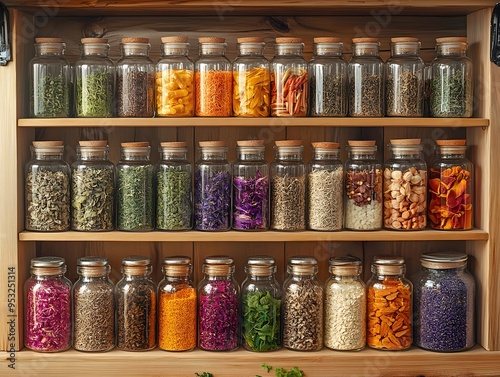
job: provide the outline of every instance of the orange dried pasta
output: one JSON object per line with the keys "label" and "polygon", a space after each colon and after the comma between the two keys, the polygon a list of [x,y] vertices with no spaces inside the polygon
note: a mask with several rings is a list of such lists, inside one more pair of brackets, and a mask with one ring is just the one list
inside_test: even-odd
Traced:
{"label": "orange dried pasta", "polygon": [[256,67],[242,71],[233,71],[233,110],[234,116],[255,117],[266,117],[270,115],[270,73],[268,69],[260,67]]}
{"label": "orange dried pasta", "polygon": [[194,112],[194,96],[193,91],[194,73],[192,70],[178,69],[166,69],[156,73],[156,90],[157,116],[193,116]]}
{"label": "orange dried pasta", "polygon": [[227,71],[209,70],[195,73],[195,116],[221,117],[231,116],[232,112],[232,71]]}
{"label": "orange dried pasta", "polygon": [[279,75],[273,74],[271,78],[271,102],[272,116],[306,116],[308,109],[308,71],[302,68],[294,69],[290,68],[285,71],[283,75]]}

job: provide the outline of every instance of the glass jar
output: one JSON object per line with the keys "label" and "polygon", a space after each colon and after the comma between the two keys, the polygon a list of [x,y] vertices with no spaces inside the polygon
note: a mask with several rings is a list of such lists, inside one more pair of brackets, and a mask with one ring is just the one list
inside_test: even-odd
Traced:
{"label": "glass jar", "polygon": [[77,161],[72,165],[71,180],[71,199],[72,217],[71,224],[73,230],[84,231],[108,231],[114,229],[114,173],[115,169],[113,163],[108,160],[109,148],[106,140],[97,140],[95,141],[80,141],[77,147]]}
{"label": "glass jar", "polygon": [[384,350],[403,350],[409,348],[412,343],[412,298],[413,290],[412,283],[405,278],[406,265],[403,258],[396,256],[374,256],[371,268],[372,275],[367,284],[367,345],[372,348]]}
{"label": "glass jar", "polygon": [[80,47],[81,51],[81,56],[75,65],[75,76],[76,80],[75,89],[75,105],[76,117],[112,117],[114,112],[114,77],[115,71],[114,64],[108,57],[109,45],[106,38],[82,38]]}
{"label": "glass jar", "polygon": [[257,256],[253,257],[249,257],[245,269],[247,276],[243,282],[241,287],[242,307],[242,340],[244,349],[259,352],[278,350],[281,346],[281,302],[282,296],[281,289],[275,278],[276,268],[274,258],[266,256]]}
{"label": "glass jar", "polygon": [[315,351],[321,349],[323,345],[323,288],[321,284],[317,279],[317,274],[318,270],[316,257],[304,257],[298,256],[289,258],[287,269],[288,275],[284,283],[283,290],[283,343],[284,347],[294,350],[305,351]]}
{"label": "glass jar", "polygon": [[343,117],[347,115],[347,65],[342,57],[343,45],[340,38],[332,37],[318,37],[314,39],[314,53],[308,65],[310,88],[310,99],[309,116]]}
{"label": "glass jar", "polygon": [[62,141],[33,141],[31,148],[31,160],[26,164],[25,171],[25,224],[26,230],[35,231],[65,231],[70,229],[70,167],[63,159],[64,146]]}
{"label": "glass jar", "polygon": [[427,167],[426,163],[421,156],[422,147],[420,143],[421,139],[391,139],[388,148],[391,157],[384,163],[384,184],[383,188],[384,196],[384,228],[394,230],[421,230],[426,228],[427,200]]}
{"label": "glass jar", "polygon": [[30,62],[30,95],[30,116],[37,118],[63,118],[70,117],[71,113],[70,108],[71,70],[71,66],[64,56],[66,46],[62,38],[35,38],[35,56]]}
{"label": "glass jar", "polygon": [[225,256],[212,256],[204,259],[204,263],[202,269],[204,276],[202,280],[199,284],[198,292],[198,346],[202,349],[212,351],[227,351],[236,349],[238,347],[239,309],[239,295],[240,293],[238,283],[233,279],[234,267],[233,259]]}
{"label": "glass jar", "polygon": [[190,257],[166,257],[163,261],[163,272],[164,276],[158,287],[159,302],[158,303],[158,345],[161,349],[169,351],[186,351],[195,348],[197,337],[197,293],[191,280],[192,266]]}
{"label": "glass jar", "polygon": [[436,48],[437,56],[433,61],[431,65],[432,76],[431,89],[431,115],[435,117],[471,117],[473,113],[473,65],[471,60],[466,56],[467,48],[467,37],[446,37],[436,39]]}
{"label": "glass jar", "polygon": [[116,285],[115,290],[117,313],[117,348],[126,351],[143,351],[153,349],[156,345],[156,307],[157,303],[156,294],[156,286],[150,276],[152,269],[151,261],[149,258],[140,256],[130,256],[122,259],[122,277]]}
{"label": "glass jar", "polygon": [[475,343],[475,282],[473,277],[467,270],[467,255],[455,252],[423,253],[420,260],[423,269],[411,277],[414,287],[414,344],[428,350],[440,352],[454,352],[470,349]]}
{"label": "glass jar", "polygon": [[380,117],[384,116],[384,62],[379,56],[379,50],[380,44],[378,38],[354,38],[352,41],[352,57],[348,64],[348,75],[349,115],[355,117]]}
{"label": "glass jar", "polygon": [[248,141],[237,141],[237,159],[233,165],[233,229],[240,230],[258,231],[267,230],[269,227],[269,165],[265,159],[265,148],[263,140],[250,140]]}
{"label": "glass jar", "polygon": [[275,142],[275,159],[271,165],[271,224],[270,228],[274,230],[292,231],[305,230],[306,228],[306,170],[306,165],[303,160],[303,148],[301,140],[284,140]]}
{"label": "glass jar", "polygon": [[150,147],[149,142],[127,142],[121,144],[121,157],[117,167],[117,229],[127,231],[149,231],[154,229],[154,196],[153,192],[154,186],[154,166],[150,160]]}
{"label": "glass jar", "polygon": [[328,142],[312,142],[313,156],[308,165],[307,186],[308,184],[307,195],[308,228],[312,230],[331,231],[341,230],[343,225],[343,178],[344,174],[343,165],[340,160],[340,151],[338,143]]}
{"label": "glass jar", "polygon": [[221,141],[200,141],[199,146],[200,159],[195,163],[194,188],[194,217],[195,229],[209,231],[225,231],[230,229],[231,225],[231,168],[229,163],[226,158],[227,148],[225,142]]}
{"label": "glass jar", "polygon": [[225,55],[227,45],[224,38],[208,37],[202,37],[198,39],[199,41],[199,56],[195,63],[195,115],[209,117],[228,117],[232,115],[232,84],[233,80],[232,65]]}
{"label": "glass jar", "polygon": [[301,38],[280,37],[276,38],[275,49],[275,55],[271,62],[271,115],[279,117],[297,117],[306,116],[308,112],[308,79],[307,62],[303,57],[303,53],[304,45]]}
{"label": "glass jar", "polygon": [[194,115],[195,102],[193,90],[194,90],[194,63],[188,58],[189,50],[188,37],[176,36],[171,37],[162,37],[162,56],[156,66],[156,115],[162,117],[185,117]]}
{"label": "glass jar", "polygon": [[233,62],[233,112],[234,116],[250,117],[266,117],[270,115],[270,65],[268,60],[264,57],[263,52],[265,48],[264,38],[256,37],[248,37],[244,38],[238,38],[238,56]]}
{"label": "glass jar", "polygon": [[400,37],[396,38],[391,38],[391,56],[385,64],[386,90],[386,116],[409,117],[420,117],[424,115],[424,76],[425,64],[419,55],[420,45],[418,38],[406,37]]}
{"label": "glass jar", "polygon": [[348,153],[348,158],[345,163],[345,206],[344,208],[345,218],[344,228],[351,230],[377,230],[382,228],[382,174],[381,163],[377,160],[376,155],[377,148],[374,140],[349,140],[347,149]]}
{"label": "glass jar", "polygon": [[65,276],[66,269],[65,260],[59,257],[39,257],[31,259],[31,275],[24,285],[25,303],[24,332],[24,345],[31,350],[41,352],[57,352],[67,350],[71,345],[71,283]]}
{"label": "glass jar", "polygon": [[154,117],[155,65],[149,57],[150,46],[148,38],[122,38],[121,49],[122,53],[121,58],[116,65],[117,95],[117,117]]}
{"label": "glass jar", "polygon": [[347,256],[345,257],[336,257],[330,258],[329,267],[330,276],[325,285],[325,330],[324,338],[326,347],[336,350],[360,350],[365,347],[366,335],[366,286],[360,277],[362,270],[362,263],[358,258]]}
{"label": "glass jar", "polygon": [[73,348],[80,351],[107,351],[115,348],[115,312],[114,285],[109,279],[109,275],[111,268],[106,258],[96,257],[82,257],[77,260],[77,273],[79,277],[75,283],[72,290],[73,304]]}
{"label": "glass jar", "polygon": [[473,163],[466,158],[466,140],[436,140],[436,156],[430,167],[429,178],[429,199],[428,216],[431,228],[441,230],[468,230],[473,228],[474,192],[474,170]]}

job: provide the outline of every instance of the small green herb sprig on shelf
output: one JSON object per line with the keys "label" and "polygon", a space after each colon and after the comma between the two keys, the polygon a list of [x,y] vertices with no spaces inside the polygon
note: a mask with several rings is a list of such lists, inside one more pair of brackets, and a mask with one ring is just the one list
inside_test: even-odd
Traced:
{"label": "small green herb sprig on shelf", "polygon": [[[299,368],[295,366],[291,370],[287,370],[283,368],[275,368],[275,376],[278,377],[304,377],[304,372],[299,369]],[[270,373],[273,368],[273,367],[268,365],[264,362],[261,367],[267,371],[267,373]],[[260,377],[262,376],[256,375],[256,377]]]}
{"label": "small green herb sprig on shelf", "polygon": [[202,372],[201,374],[197,373],[194,374],[198,377],[214,377],[212,373],[206,372]]}
{"label": "small green herb sprig on shelf", "polygon": [[77,80],[76,91],[76,117],[112,117],[113,115],[114,102],[113,91],[113,76],[112,72],[102,71],[92,72]]}

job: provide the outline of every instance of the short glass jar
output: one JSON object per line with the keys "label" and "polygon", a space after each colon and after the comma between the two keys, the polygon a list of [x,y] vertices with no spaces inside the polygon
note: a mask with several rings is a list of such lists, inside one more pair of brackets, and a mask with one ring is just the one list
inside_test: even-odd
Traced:
{"label": "short glass jar", "polygon": [[431,228],[441,230],[468,230],[473,228],[474,204],[474,168],[473,164],[466,156],[466,140],[436,140],[436,156],[430,167],[429,178],[429,198],[428,217]]}
{"label": "short glass jar", "polygon": [[24,326],[24,345],[31,350],[41,352],[56,352],[63,351],[71,347],[71,282],[65,276],[66,268],[65,259],[58,257],[39,257],[31,259],[30,277],[24,284],[25,307]]}
{"label": "short glass jar", "polygon": [[114,194],[115,168],[113,163],[109,161],[109,147],[106,140],[97,140],[93,141],[80,141],[77,147],[77,160],[72,164],[71,179],[71,229],[81,231],[109,231],[114,229]]}
{"label": "short glass jar", "polygon": [[426,228],[427,222],[427,163],[421,158],[422,147],[420,143],[421,139],[391,139],[388,147],[390,158],[384,163],[384,184],[383,188],[384,196],[384,228],[394,230],[421,230]]}
{"label": "short glass jar", "polygon": [[70,193],[70,167],[63,159],[64,145],[62,141],[33,141],[30,147],[31,151],[31,158],[26,165],[25,170],[25,224],[26,230],[35,231],[65,231],[70,229],[70,208],[71,204]]}
{"label": "short glass jar", "polygon": [[109,351],[115,347],[115,312],[114,285],[109,279],[109,275],[111,268],[106,258],[96,257],[82,257],[77,260],[77,269],[78,279],[75,283],[72,289],[73,306],[73,348],[80,351],[87,351],[91,352],[104,351]]}

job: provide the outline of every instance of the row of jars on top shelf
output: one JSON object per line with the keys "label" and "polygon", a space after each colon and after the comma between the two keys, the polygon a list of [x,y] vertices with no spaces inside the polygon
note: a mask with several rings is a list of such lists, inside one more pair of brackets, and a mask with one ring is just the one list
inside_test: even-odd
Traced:
{"label": "row of jars on top shelf", "polygon": [[370,347],[383,350],[406,350],[413,344],[425,349],[443,352],[467,350],[474,345],[474,323],[475,281],[466,269],[467,255],[458,253],[428,253],[421,256],[422,270],[413,275],[412,282],[405,278],[405,260],[397,256],[375,256],[371,266],[372,276],[366,285],[360,278],[362,262],[356,257],[334,257],[330,259],[330,276],[325,285],[317,280],[318,262],[314,257],[292,256],[288,262],[286,279],[282,287],[275,280],[276,265],[273,258],[266,256],[249,257],[245,270],[247,277],[240,286],[233,278],[234,266],[232,258],[225,256],[206,257],[202,269],[204,277],[196,290],[191,280],[191,262],[189,257],[168,257],[163,260],[163,279],[157,287],[150,276],[152,268],[150,258],[137,256],[122,259],[122,277],[115,287],[109,279],[110,266],[104,257],[84,257],[77,260],[78,279],[74,285],[64,276],[66,269],[64,259],[57,257],[39,257],[31,260],[31,277],[25,282],[25,346],[35,351],[46,352],[64,351],[72,346],[79,351],[107,351],[114,348],[129,351],[151,350],[157,346],[166,351],[187,351],[197,347],[211,351],[230,351],[242,344],[245,349],[259,352],[272,351],[283,347],[300,351],[316,351],[325,346],[334,350],[351,351]]}
{"label": "row of jars on top shelf", "polygon": [[147,38],[122,38],[122,57],[116,65],[108,58],[109,46],[105,38],[82,38],[81,56],[75,65],[73,94],[71,88],[71,67],[63,56],[65,45],[60,38],[36,38],[36,55],[31,62],[31,117],[68,117],[72,115],[71,95],[74,94],[74,115],[78,117],[113,117],[193,116],[224,117],[231,116],[256,117],[281,116],[377,117],[388,116],[411,117],[431,116],[438,117],[471,117],[473,104],[472,63],[466,56],[467,44],[465,37],[437,38],[437,57],[427,69],[419,55],[420,43],[416,37],[392,38],[390,58],[385,63],[379,56],[379,41],[375,38],[353,38],[352,58],[347,64],[342,57],[343,44],[339,38],[321,37],[314,39],[314,55],[309,63],[304,59],[302,53],[304,45],[301,38],[276,38],[274,57],[270,63],[263,55],[265,44],[262,38],[238,38],[239,54],[232,64],[225,56],[225,38],[199,37],[200,53],[195,63],[188,58],[189,44],[186,37],[163,37],[163,55],[156,65],[149,57],[149,44]]}
{"label": "row of jars on top shelf", "polygon": [[307,165],[303,160],[303,146],[300,140],[275,141],[275,159],[270,165],[265,159],[265,147],[262,140],[238,141],[236,161],[231,165],[226,158],[227,146],[221,141],[200,141],[199,157],[192,175],[192,166],[187,160],[187,148],[185,142],[163,142],[159,149],[161,157],[155,168],[150,159],[149,142],[122,143],[120,160],[116,167],[116,185],[114,164],[108,160],[108,147],[105,141],[81,141],[77,149],[78,160],[70,167],[62,160],[63,148],[62,142],[33,141],[33,155],[26,168],[26,229],[37,231],[62,231],[71,229],[81,231],[103,231],[116,229],[126,231],[185,230],[194,229],[206,231],[223,231],[233,229],[244,231],[262,231],[266,230],[299,231],[308,229],[321,231],[390,229],[395,230],[420,230],[426,228],[428,219],[431,228],[445,230],[464,230],[473,228],[473,165],[465,156],[466,149],[465,140],[437,140],[437,157],[429,170],[421,155],[420,139],[393,139],[389,145],[390,158],[382,165],[376,158],[377,147],[374,140],[352,140],[348,142],[348,159],[342,164],[338,142],[312,142],[313,157]]}

